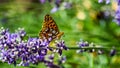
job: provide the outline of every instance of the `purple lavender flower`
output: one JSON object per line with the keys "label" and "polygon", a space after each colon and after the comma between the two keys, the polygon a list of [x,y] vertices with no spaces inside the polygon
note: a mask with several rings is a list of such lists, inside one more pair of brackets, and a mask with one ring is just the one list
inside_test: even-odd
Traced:
{"label": "purple lavender flower", "polygon": [[[83,48],[84,47],[88,47],[89,45],[89,43],[87,41],[85,42],[82,40],[76,44],[78,44],[78,47]],[[86,49],[80,49],[75,52],[80,53],[86,51]]]}
{"label": "purple lavender flower", "polygon": [[61,56],[62,54],[62,50],[65,49],[63,50],[68,50],[68,49],[65,45],[64,41],[62,39],[61,41],[56,43],[56,45],[58,49],[56,50]]}
{"label": "purple lavender flower", "polygon": [[49,58],[50,62],[53,62],[54,56],[54,54],[51,54],[50,56],[49,54]]}
{"label": "purple lavender flower", "polygon": [[58,65],[52,63],[54,62],[47,61],[44,61],[45,65],[49,68],[62,68]]}
{"label": "purple lavender flower", "polygon": [[65,63],[66,59],[66,56],[62,56],[59,61],[59,65],[63,63]]}
{"label": "purple lavender flower", "polygon": [[22,37],[24,37],[26,34],[25,30],[23,29],[25,28],[18,28],[17,33]]}
{"label": "purple lavender flower", "polygon": [[8,29],[4,29],[2,26],[0,29],[0,35],[3,35],[9,32],[9,30]]}
{"label": "purple lavender flower", "polygon": [[[96,52],[98,55],[106,53],[105,52],[105,50],[106,48],[100,46],[96,46],[92,43],[85,42],[81,40],[82,41],[78,42],[78,47],[81,49],[77,50],[77,53],[86,52],[86,51],[91,52]],[[113,56],[116,54],[116,50],[114,46],[110,51],[110,54],[108,55]],[[86,48],[87,48],[87,49],[86,50]]]}
{"label": "purple lavender flower", "polygon": [[[30,63],[37,64],[40,62],[43,62],[44,60],[44,58],[47,53],[47,49],[48,43],[47,45],[43,43],[45,42],[42,41],[41,43],[40,39],[34,38],[29,38],[27,42],[19,42],[11,48],[6,49],[8,50],[4,49],[1,53],[1,60],[4,60],[6,62],[10,63],[10,64],[14,62],[16,62],[17,59],[21,59],[21,61],[18,65],[26,66],[30,64]],[[16,42],[15,40],[14,42]]]}
{"label": "purple lavender flower", "polygon": [[[59,68],[59,66],[54,64],[53,62],[54,56],[54,54],[49,57],[50,60],[46,60],[46,58],[45,58],[48,54],[47,55],[48,50],[50,51],[55,51],[53,50],[54,49],[50,50],[50,47],[48,46],[51,41],[49,38],[49,40],[45,39],[44,40],[37,38],[28,38],[28,40],[22,40],[22,37],[24,37],[26,33],[23,29],[19,29],[18,31],[14,33],[10,33],[8,30],[8,29],[1,28],[0,31],[0,50],[1,48],[0,55],[0,60],[3,62],[7,62],[8,64],[12,64],[20,66],[28,66],[31,64],[29,63],[36,64],[37,64],[41,62],[45,64],[46,66],[51,67],[49,68],[55,67]],[[62,48],[63,49],[67,50],[67,48],[64,43],[65,42],[61,41],[56,44],[57,45],[57,49],[60,49],[62,52]],[[50,61],[51,60],[53,61]]]}
{"label": "purple lavender flower", "polygon": [[89,46],[89,43],[87,41],[85,42],[81,40],[82,41],[78,42],[78,46],[82,48],[83,47]]}
{"label": "purple lavender flower", "polygon": [[101,49],[95,49],[98,48],[103,48],[100,46],[95,46],[94,43],[88,43],[87,41],[79,40],[81,41],[77,43],[79,48],[81,48],[75,52],[79,53],[86,52],[90,52],[91,53],[96,51],[97,54],[103,54],[105,52]]}

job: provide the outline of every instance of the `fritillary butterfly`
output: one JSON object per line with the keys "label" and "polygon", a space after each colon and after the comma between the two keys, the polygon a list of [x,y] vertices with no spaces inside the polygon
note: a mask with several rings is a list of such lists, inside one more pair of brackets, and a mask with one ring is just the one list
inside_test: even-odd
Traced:
{"label": "fritillary butterfly", "polygon": [[50,37],[52,40],[55,39],[59,39],[64,33],[59,31],[58,27],[54,20],[53,19],[50,15],[46,14],[44,18],[44,20],[43,24],[42,29],[39,34],[40,38],[49,40]]}

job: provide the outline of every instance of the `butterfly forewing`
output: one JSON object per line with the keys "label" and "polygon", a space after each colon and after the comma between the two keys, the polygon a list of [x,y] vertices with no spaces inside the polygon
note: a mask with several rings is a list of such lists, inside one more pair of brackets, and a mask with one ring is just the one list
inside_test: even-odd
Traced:
{"label": "butterfly forewing", "polygon": [[40,38],[45,39],[53,38],[52,39],[52,40],[58,37],[59,36],[63,35],[63,31],[61,34],[61,31],[60,33],[57,25],[51,16],[47,14],[46,16],[45,14],[44,21],[42,28],[42,29],[39,34]]}

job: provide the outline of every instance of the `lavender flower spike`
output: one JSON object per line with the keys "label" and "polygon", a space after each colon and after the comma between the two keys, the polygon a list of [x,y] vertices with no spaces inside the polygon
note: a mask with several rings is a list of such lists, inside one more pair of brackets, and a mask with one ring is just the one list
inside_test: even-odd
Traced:
{"label": "lavender flower spike", "polygon": [[[39,38],[27,38],[29,39],[25,41],[21,38],[25,37],[26,31],[25,33],[24,29],[17,29],[19,30],[14,33],[10,33],[8,29],[1,28],[0,31],[0,60],[3,62],[7,62],[9,64],[14,64],[16,67],[16,65],[19,66],[28,66],[32,63],[33,64],[37,64],[41,62],[45,64],[47,66],[51,68],[55,67],[60,68],[59,65],[55,65],[53,62],[54,58],[54,54],[53,54],[48,58],[51,60],[47,60],[45,57],[49,54],[47,54],[48,50],[53,51],[55,50],[50,50],[50,47],[48,46],[51,40],[50,38],[49,40],[45,39],[43,40]],[[59,41],[61,42],[56,43],[56,49],[58,49],[58,55],[59,53],[61,56],[62,53],[63,48],[65,50],[67,50],[67,48],[64,43],[64,41]]]}

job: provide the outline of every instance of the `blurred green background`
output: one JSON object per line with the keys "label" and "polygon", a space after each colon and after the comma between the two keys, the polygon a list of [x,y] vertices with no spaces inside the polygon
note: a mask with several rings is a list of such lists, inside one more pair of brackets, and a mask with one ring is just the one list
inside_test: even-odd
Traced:
{"label": "blurred green background", "polygon": [[[26,32],[28,37],[38,37],[38,33],[40,32],[42,26],[43,20],[45,14],[50,14],[56,22],[58,26],[60,31],[64,32],[64,34],[61,39],[65,40],[66,46],[71,47],[77,47],[77,46],[76,42],[80,41],[80,39],[86,40],[86,41],[95,43],[97,45],[101,45],[106,47],[110,47],[115,46],[116,48],[119,47],[120,43],[120,27],[114,22],[113,21],[114,17],[114,13],[117,7],[116,3],[115,2],[111,2],[111,3],[107,5],[103,2],[104,3],[99,4],[97,0],[66,0],[62,1],[59,7],[59,10],[55,12],[51,13],[51,10],[55,7],[54,0],[52,2],[48,2],[48,0],[46,0],[46,2],[42,4],[39,0],[0,0],[0,27],[9,28],[10,31],[13,32],[20,27],[25,29]],[[62,65],[66,68],[119,68],[120,64],[120,62],[119,51],[118,51],[116,56],[110,57],[109,54],[97,55],[92,54],[94,53],[84,53],[78,54],[77,55],[76,50],[70,50],[68,51],[63,51],[63,55],[66,55],[67,59],[65,63]],[[12,65],[8,65],[10,64],[0,62],[0,68],[8,68],[6,67],[13,68],[31,68],[29,67],[15,67]],[[45,65],[41,63],[34,68],[47,68],[44,66]],[[67,8],[65,8],[64,3],[70,3],[71,5],[71,7]],[[30,67],[33,68],[35,67]]]}

